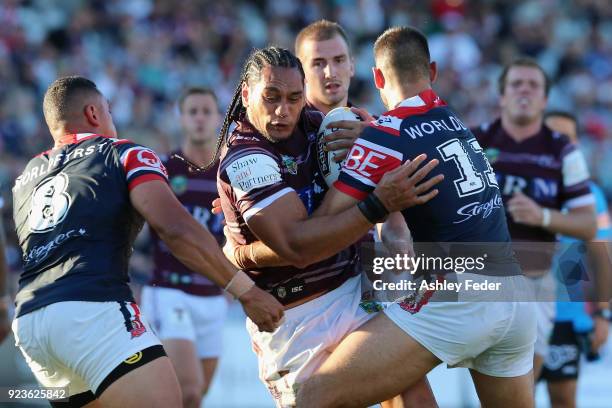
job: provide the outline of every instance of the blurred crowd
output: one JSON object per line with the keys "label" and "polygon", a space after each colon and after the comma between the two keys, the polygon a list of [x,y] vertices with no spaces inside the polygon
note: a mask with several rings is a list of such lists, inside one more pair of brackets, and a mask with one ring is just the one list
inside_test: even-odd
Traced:
{"label": "blurred crowd", "polygon": [[549,100],[550,108],[575,112],[580,120],[582,143],[594,177],[612,198],[612,160],[605,160],[612,147],[612,4],[609,0],[548,0],[526,1],[502,0],[265,0],[246,1],[170,0],[3,0],[0,4],[0,194],[5,203],[2,213],[9,236],[8,256],[14,269],[18,268],[20,259],[12,229],[10,188],[30,157],[51,147],[51,139],[42,116],[42,95],[49,84],[60,75],[79,74],[91,78],[109,99],[119,134],[163,152],[177,146],[179,128],[175,100],[181,89],[189,85],[207,85],[217,91],[222,111],[226,107],[237,83],[243,61],[252,49],[271,43],[292,49],[296,32],[315,19],[326,18],[340,22],[349,34],[356,64],[356,74],[351,89],[351,101],[378,114],[383,109],[371,80],[373,40],[388,26],[407,24],[420,28],[430,39],[431,53],[441,69],[436,89],[470,125],[492,120],[497,116],[497,78],[502,66],[518,55],[527,55],[537,59],[555,82]]}

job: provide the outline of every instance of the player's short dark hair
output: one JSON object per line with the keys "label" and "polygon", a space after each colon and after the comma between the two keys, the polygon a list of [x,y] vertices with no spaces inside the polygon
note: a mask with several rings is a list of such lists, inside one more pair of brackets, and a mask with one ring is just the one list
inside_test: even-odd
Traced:
{"label": "player's short dark hair", "polygon": [[43,112],[47,121],[55,122],[60,121],[67,120],[74,111],[75,108],[81,108],[75,104],[82,102],[83,97],[89,96],[93,94],[102,95],[94,82],[86,78],[79,76],[67,76],[55,80],[48,88],[45,93],[43,101]]}
{"label": "player's short dark hair", "polygon": [[182,112],[184,102],[189,96],[194,95],[210,95],[218,106],[218,99],[215,93],[212,89],[204,87],[198,87],[194,86],[185,89],[181,93],[177,101],[178,107],[180,112]]}
{"label": "player's short dark hair", "polygon": [[400,26],[388,29],[379,36],[374,45],[374,57],[379,68],[388,68],[397,76],[411,82],[420,78],[425,77],[429,78],[430,58],[429,48],[427,39],[424,34],[414,27]]}
{"label": "player's short dark hair", "polygon": [[577,126],[578,124],[578,120],[576,115],[570,112],[559,110],[551,110],[544,113],[544,120],[548,119],[551,117],[559,117],[567,119],[573,121]]}
{"label": "player's short dark hair", "polygon": [[345,42],[350,54],[350,45],[347,34],[340,24],[325,19],[321,19],[310,24],[301,30],[297,35],[294,46],[296,55],[300,56],[300,50],[304,41],[308,40],[321,41],[325,41],[334,38],[334,36],[339,35]]}
{"label": "player's short dark hair", "polygon": [[526,67],[538,69],[542,74],[544,78],[545,84],[545,95],[548,95],[551,86],[551,82],[549,77],[541,66],[533,58],[527,57],[519,57],[508,64],[504,67],[500,75],[498,82],[498,88],[500,95],[504,95],[504,90],[506,83],[507,76],[511,68],[516,67]]}

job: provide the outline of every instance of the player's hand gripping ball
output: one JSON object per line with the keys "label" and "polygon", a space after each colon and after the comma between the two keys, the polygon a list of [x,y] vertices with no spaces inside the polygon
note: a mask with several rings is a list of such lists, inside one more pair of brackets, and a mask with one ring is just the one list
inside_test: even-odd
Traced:
{"label": "player's hand gripping ball", "polygon": [[330,186],[337,180],[343,162],[336,162],[333,160],[335,152],[326,150],[324,137],[334,132],[339,129],[333,128],[326,128],[330,123],[338,121],[361,121],[361,118],[347,107],[339,107],[332,110],[326,115],[321,124],[317,136],[317,151],[319,168],[324,178],[327,185]]}

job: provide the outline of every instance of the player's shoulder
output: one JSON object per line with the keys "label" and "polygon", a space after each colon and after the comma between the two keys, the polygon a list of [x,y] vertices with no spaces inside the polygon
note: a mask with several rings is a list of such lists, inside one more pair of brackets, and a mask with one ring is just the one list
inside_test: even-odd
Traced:
{"label": "player's shoulder", "polygon": [[313,131],[317,132],[320,126],[324,119],[325,115],[320,111],[315,108],[311,105],[307,105],[302,112],[302,122],[304,125],[305,129],[304,129],[306,133]]}
{"label": "player's shoulder", "polygon": [[411,97],[406,99],[401,102],[394,108],[384,113],[370,123],[369,128],[377,131],[395,136],[399,136],[403,124],[409,119],[418,116],[425,115],[439,109],[448,109],[446,102],[439,97],[433,90],[429,89]]}
{"label": "player's shoulder", "polygon": [[550,129],[546,125],[542,125],[541,132],[540,130],[542,136],[549,145],[554,148],[554,150],[560,154],[567,150],[572,150],[576,149],[577,145],[566,135],[557,131]]}
{"label": "player's shoulder", "polygon": [[499,134],[503,131],[501,124],[501,119],[497,117],[497,119],[489,121],[484,122],[479,125],[470,128],[470,131],[478,138],[490,138],[495,136]]}
{"label": "player's shoulder", "polygon": [[224,151],[220,160],[219,167],[219,173],[223,174],[225,171],[262,165],[273,165],[278,162],[279,158],[273,144],[266,139],[250,126],[246,124],[241,124],[231,133],[228,145]]}

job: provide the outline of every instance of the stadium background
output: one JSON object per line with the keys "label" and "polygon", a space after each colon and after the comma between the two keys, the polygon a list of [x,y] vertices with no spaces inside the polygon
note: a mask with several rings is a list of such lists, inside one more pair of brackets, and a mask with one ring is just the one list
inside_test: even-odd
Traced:
{"label": "stadium background", "polygon": [[[323,17],[340,22],[350,35],[357,72],[351,86],[351,101],[376,113],[383,110],[371,81],[372,41],[388,26],[403,24],[415,25],[429,35],[432,58],[438,62],[441,72],[435,88],[471,126],[492,119],[497,115],[497,77],[503,64],[520,54],[535,57],[554,80],[548,107],[571,111],[579,116],[582,144],[594,177],[603,187],[609,199],[612,194],[612,139],[612,0],[550,0],[528,1],[496,0],[268,0],[244,1],[135,0],[1,0],[0,5],[0,194],[5,204],[1,214],[8,233],[8,256],[13,284],[19,274],[20,256],[13,231],[10,187],[31,156],[49,148],[52,142],[42,116],[41,101],[46,87],[59,75],[78,74],[92,78],[111,102],[113,114],[120,135],[149,146],[162,153],[177,146],[179,138],[178,116],[174,102],[181,89],[188,85],[210,86],[218,93],[222,111],[227,106],[245,58],[252,48],[275,44],[292,49],[294,36],[304,25]],[[206,402],[207,406],[230,407],[271,406],[271,401],[256,377],[256,363],[248,344],[239,307],[234,304],[225,333],[226,344],[220,370]],[[608,345],[600,362],[587,365],[579,386],[579,406],[612,406],[612,348]],[[464,371],[437,369],[431,377],[437,397],[442,407],[477,406],[472,387]],[[0,348],[0,385],[32,381],[9,339]],[[145,281],[150,264],[145,247],[134,258],[133,271],[136,283]],[[546,406],[547,401],[540,386],[538,405]]]}

